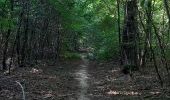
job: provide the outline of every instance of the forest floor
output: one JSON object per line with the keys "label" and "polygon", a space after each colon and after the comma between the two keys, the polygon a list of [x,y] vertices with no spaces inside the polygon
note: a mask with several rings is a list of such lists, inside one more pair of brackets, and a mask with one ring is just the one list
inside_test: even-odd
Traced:
{"label": "forest floor", "polygon": [[0,100],[21,100],[22,96],[21,88],[19,86],[15,81],[19,81],[24,87],[26,98],[26,100],[170,100],[170,89],[166,87],[167,88],[162,88],[157,80],[156,75],[153,69],[147,69],[142,72],[135,72],[134,75],[135,77],[132,78],[127,75],[123,75],[120,71],[120,67],[116,61],[109,62],[105,62],[89,61],[82,56],[82,60],[75,60],[63,61],[57,65],[49,65],[42,63],[36,66],[32,67],[19,68],[12,72],[11,75],[7,75],[5,76],[1,74],[0,79]]}

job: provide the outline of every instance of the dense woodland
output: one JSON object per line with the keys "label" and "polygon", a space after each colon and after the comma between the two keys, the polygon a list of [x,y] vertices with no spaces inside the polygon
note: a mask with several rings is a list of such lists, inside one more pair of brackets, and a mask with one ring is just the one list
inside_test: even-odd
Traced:
{"label": "dense woodland", "polygon": [[23,98],[23,100],[114,100],[129,100],[133,99],[138,100],[153,100],[157,99],[162,100],[166,100],[170,99],[170,47],[170,0],[0,0],[0,85],[0,100],[18,100]]}

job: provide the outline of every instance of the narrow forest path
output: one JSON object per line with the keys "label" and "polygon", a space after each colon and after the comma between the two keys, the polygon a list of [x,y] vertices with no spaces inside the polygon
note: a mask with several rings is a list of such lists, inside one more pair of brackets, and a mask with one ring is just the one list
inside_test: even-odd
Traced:
{"label": "narrow forest path", "polygon": [[80,89],[80,93],[78,93],[78,100],[90,100],[87,95],[87,91],[89,87],[88,79],[90,78],[90,77],[88,73],[88,64],[89,66],[88,58],[87,60],[85,54],[83,55],[84,54],[81,55],[82,63],[79,67],[77,72],[76,70],[76,74],[75,72],[76,76],[76,78],[79,82],[79,86],[81,90]]}
{"label": "narrow forest path", "polygon": [[[102,70],[98,69],[97,66],[93,65],[95,62],[93,61],[89,61],[91,60],[87,59],[87,54],[83,53],[82,55],[81,53],[81,62],[78,67],[75,71],[75,79],[78,80],[79,84],[78,85],[79,89],[77,94],[75,95],[77,95],[77,99],[74,100],[112,100],[111,96],[107,95],[105,92],[100,90],[100,87],[102,86],[97,86],[97,84],[102,82],[103,78],[102,76],[100,81],[98,77],[97,79],[95,76],[99,76],[96,74],[99,74],[94,72],[100,72],[101,70],[101,75],[105,75]],[[105,88],[104,86],[103,88]],[[100,73],[99,75],[100,76]]]}

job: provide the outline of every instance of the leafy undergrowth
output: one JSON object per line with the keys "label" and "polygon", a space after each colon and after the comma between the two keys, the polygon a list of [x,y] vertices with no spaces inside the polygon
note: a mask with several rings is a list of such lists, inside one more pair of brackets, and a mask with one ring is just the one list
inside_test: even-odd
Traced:
{"label": "leafy undergrowth", "polygon": [[[21,100],[22,96],[21,88],[19,86],[15,81],[19,81],[25,88],[26,100],[78,100],[78,95],[81,90],[79,83],[76,79],[75,72],[78,71],[80,66],[83,62],[80,60],[73,60],[69,61],[65,61],[58,65],[52,66],[47,65],[42,63],[36,66],[32,67],[19,68],[13,71],[10,75],[6,76],[0,75],[0,100]],[[90,61],[88,65],[87,72],[89,75],[88,81],[89,87],[86,96],[91,100],[170,100],[170,89],[167,83],[162,89],[156,75],[154,68],[146,68],[139,72],[134,72],[133,79],[127,75],[120,74],[120,68],[116,62],[102,62],[98,63],[94,61]],[[165,80],[166,82],[169,80]]]}

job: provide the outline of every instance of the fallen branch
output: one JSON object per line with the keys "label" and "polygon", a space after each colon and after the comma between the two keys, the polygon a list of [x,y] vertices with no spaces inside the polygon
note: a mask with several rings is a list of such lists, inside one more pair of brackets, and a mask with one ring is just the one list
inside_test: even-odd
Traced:
{"label": "fallen branch", "polygon": [[16,81],[15,82],[21,87],[22,91],[22,96],[23,94],[22,98],[23,96],[23,100],[27,100],[25,98],[25,93],[24,88],[21,84],[20,82]]}

